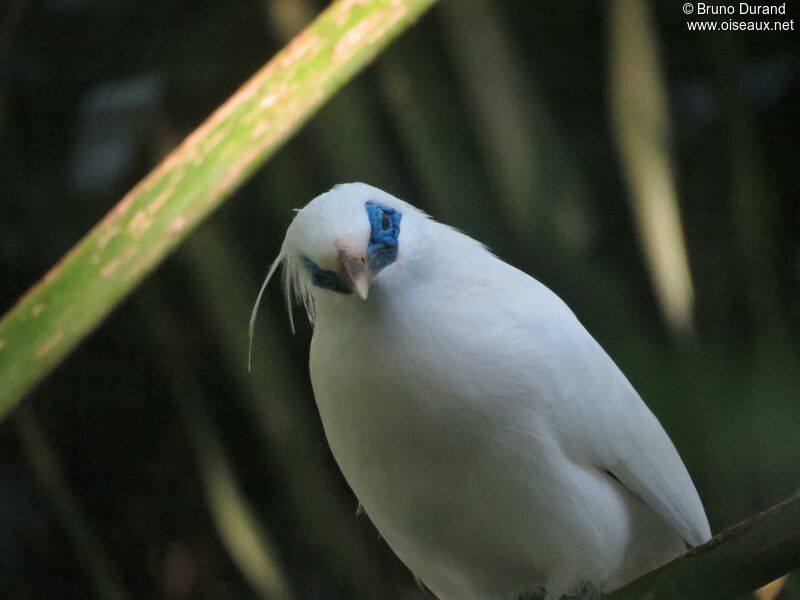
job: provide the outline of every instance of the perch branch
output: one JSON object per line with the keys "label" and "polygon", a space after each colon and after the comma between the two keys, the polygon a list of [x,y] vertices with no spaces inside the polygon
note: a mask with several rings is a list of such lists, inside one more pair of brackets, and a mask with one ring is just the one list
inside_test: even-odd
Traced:
{"label": "perch branch", "polygon": [[800,566],[800,494],[775,506],[768,510],[724,531],[705,544],[695,548],[665,565],[644,575],[631,583],[607,596],[605,600],[700,600],[731,599],[753,591]]}

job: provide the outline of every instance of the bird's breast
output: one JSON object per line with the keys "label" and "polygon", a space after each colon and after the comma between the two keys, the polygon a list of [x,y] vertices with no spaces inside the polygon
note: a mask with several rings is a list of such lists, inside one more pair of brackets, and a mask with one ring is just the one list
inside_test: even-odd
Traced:
{"label": "bird's breast", "polygon": [[435,456],[444,461],[457,444],[447,432],[452,429],[454,416],[448,406],[456,399],[444,397],[438,392],[445,374],[439,359],[417,344],[417,351],[410,349],[416,342],[404,338],[408,336],[380,323],[366,324],[343,321],[327,326],[318,323],[311,346],[310,367],[315,396],[330,446],[343,472],[356,491],[367,493],[380,487],[390,487],[418,468],[417,459]]}
{"label": "bird's breast", "polygon": [[[559,455],[534,401],[506,402],[507,398],[519,395],[519,383],[513,378],[513,366],[499,350],[489,357],[483,340],[475,338],[475,325],[452,314],[420,316],[418,322],[396,310],[390,322],[377,317],[317,321],[311,347],[310,366],[315,396],[330,447],[343,474],[379,530],[401,558],[421,575],[422,566],[409,564],[427,554],[439,561],[450,555],[455,561],[478,564],[486,560],[483,548],[474,546],[474,539],[483,539],[511,566],[528,536],[539,533],[530,517],[546,490],[533,484],[539,474],[544,478]],[[498,527],[498,513],[513,521]],[[530,561],[521,570],[531,571]]]}

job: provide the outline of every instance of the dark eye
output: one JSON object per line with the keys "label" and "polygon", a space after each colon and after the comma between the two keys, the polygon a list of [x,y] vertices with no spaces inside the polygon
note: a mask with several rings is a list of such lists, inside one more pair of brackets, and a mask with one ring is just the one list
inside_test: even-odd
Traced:
{"label": "dark eye", "polygon": [[391,221],[388,215],[384,212],[382,212],[381,217],[381,227],[383,231],[389,231],[391,228]]}

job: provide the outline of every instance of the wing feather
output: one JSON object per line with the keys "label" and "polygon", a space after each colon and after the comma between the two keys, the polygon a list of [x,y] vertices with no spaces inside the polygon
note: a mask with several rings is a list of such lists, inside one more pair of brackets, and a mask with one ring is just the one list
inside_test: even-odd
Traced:
{"label": "wing feather", "polygon": [[533,280],[538,288],[526,296],[536,304],[524,306],[528,321],[533,313],[537,315],[530,334],[537,336],[537,346],[547,347],[550,396],[554,398],[551,409],[564,451],[575,461],[609,471],[627,488],[642,500],[672,527],[691,545],[700,545],[710,538],[709,524],[697,491],[680,456],[661,425],[617,366],[581,324],[568,307],[546,287]]}

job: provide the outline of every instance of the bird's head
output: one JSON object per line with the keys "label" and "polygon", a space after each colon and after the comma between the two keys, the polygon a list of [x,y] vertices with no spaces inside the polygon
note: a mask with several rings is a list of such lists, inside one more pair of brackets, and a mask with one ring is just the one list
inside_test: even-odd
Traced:
{"label": "bird's head", "polygon": [[[302,302],[313,319],[314,303],[325,298],[342,297],[354,302],[367,301],[370,288],[378,277],[386,277],[407,254],[406,249],[414,239],[416,225],[427,220],[427,216],[419,210],[381,190],[362,183],[352,183],[339,185],[319,196],[298,211],[286,234],[279,257],[272,266],[262,288],[262,292],[279,265],[283,264],[288,299]],[[251,320],[251,331],[260,298],[260,293]]]}
{"label": "bird's head", "polygon": [[297,213],[287,232],[282,249],[288,281],[299,297],[308,292],[314,297],[331,294],[352,295],[363,301],[367,300],[372,280],[386,269],[391,268],[401,255],[401,232],[406,224],[404,218],[410,206],[385,192],[366,184],[352,183],[337,186],[330,191],[317,197]]}

